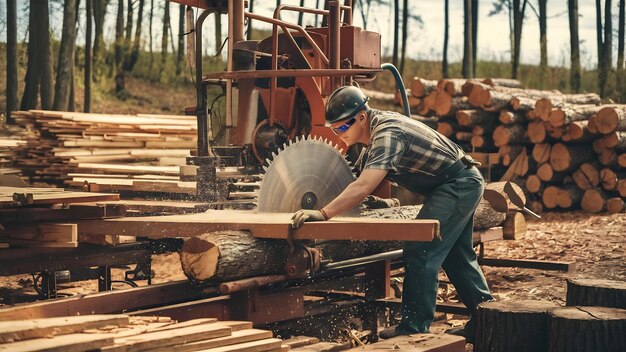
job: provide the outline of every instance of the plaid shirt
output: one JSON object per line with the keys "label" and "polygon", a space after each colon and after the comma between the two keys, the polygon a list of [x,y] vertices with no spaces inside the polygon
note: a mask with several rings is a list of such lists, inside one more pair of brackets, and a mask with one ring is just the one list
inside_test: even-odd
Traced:
{"label": "plaid shirt", "polygon": [[369,113],[371,124],[371,133],[370,144],[363,149],[356,164],[360,170],[369,169],[379,169],[388,170],[391,178],[395,175],[405,175],[412,174],[429,177],[437,176],[443,170],[465,155],[461,148],[446,137],[420,122],[394,112],[371,109]]}

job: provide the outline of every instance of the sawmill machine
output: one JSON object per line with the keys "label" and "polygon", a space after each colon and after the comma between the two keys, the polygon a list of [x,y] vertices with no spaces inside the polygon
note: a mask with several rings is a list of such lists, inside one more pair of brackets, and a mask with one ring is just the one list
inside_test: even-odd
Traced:
{"label": "sawmill machine", "polygon": [[[198,119],[198,138],[197,155],[188,158],[188,164],[197,166],[198,195],[208,201],[223,200],[226,186],[216,175],[216,170],[223,166],[235,166],[253,174],[270,161],[278,150],[289,142],[305,136],[323,140],[346,153],[345,144],[325,125],[324,108],[326,99],[337,87],[371,81],[381,69],[380,47],[381,42],[379,33],[364,30],[352,24],[352,1],[330,1],[328,10],[285,5],[277,6],[271,18],[248,11],[247,0],[173,0],[187,6],[187,23],[189,36],[188,43],[196,47],[190,51],[195,59],[195,81],[197,92],[197,105],[186,109],[187,113],[196,115]],[[226,69],[220,72],[204,73],[202,63],[203,25],[207,16],[214,13],[228,14],[227,56]],[[281,19],[281,15],[287,12],[309,14],[325,17],[328,25],[323,27],[303,27]],[[207,88],[216,85],[221,87],[225,101],[225,113],[217,119],[212,113],[214,102],[208,98]],[[272,35],[262,40],[247,40],[245,31],[249,22],[254,20],[255,28],[270,28]]]}

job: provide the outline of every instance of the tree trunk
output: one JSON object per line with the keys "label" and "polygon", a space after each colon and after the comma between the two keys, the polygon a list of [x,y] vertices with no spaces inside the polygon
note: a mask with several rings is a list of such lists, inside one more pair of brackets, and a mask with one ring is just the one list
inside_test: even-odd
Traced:
{"label": "tree trunk", "polygon": [[554,127],[559,127],[564,126],[573,122],[579,121],[583,121],[587,120],[603,108],[601,106],[587,105],[569,105],[569,104],[562,107],[553,110],[549,113],[548,122]]}
{"label": "tree trunk", "polygon": [[449,30],[449,0],[444,0],[444,37],[443,46],[442,69],[442,78],[449,78],[448,57],[448,52]]}
{"label": "tree trunk", "polygon": [[222,30],[221,17],[221,13],[217,12],[215,14],[215,41],[216,45],[215,50],[215,56],[219,56],[220,54],[221,45],[222,41]]}
{"label": "tree trunk", "polygon": [[150,10],[149,17],[149,44],[150,62],[149,66],[150,70],[150,72],[153,72],[154,64],[153,43],[153,32],[154,4],[154,0],[151,0]]}
{"label": "tree trunk", "polygon": [[[399,4],[399,0],[394,0],[394,20],[393,25],[394,29],[393,36],[393,46],[392,59],[392,63],[396,68],[398,65],[399,41],[399,27],[400,23]],[[326,18],[326,16],[323,17]],[[324,24],[321,25],[324,26]]]}
{"label": "tree trunk", "polygon": [[535,109],[543,121],[547,121],[551,112],[557,108],[576,108],[577,105],[598,105],[602,102],[600,96],[594,93],[587,94],[562,94],[546,96],[538,99],[535,105]]}
{"label": "tree trunk", "polygon": [[456,113],[457,122],[458,122],[460,126],[469,126],[484,125],[492,123],[498,119],[498,113],[489,112],[482,110],[461,110]]}
{"label": "tree trunk", "polygon": [[586,351],[626,351],[626,334],[622,333],[626,330],[626,310],[617,308],[572,306],[553,309],[548,314],[548,352],[564,351],[573,352]]}
{"label": "tree trunk", "polygon": [[607,197],[605,193],[599,189],[595,188],[593,189],[586,190],[581,201],[581,205],[582,209],[588,212],[593,213],[598,213],[604,211],[606,208]]}
{"label": "tree trunk", "polygon": [[541,78],[540,78],[542,89],[546,81],[548,65],[547,44],[547,0],[538,0],[539,8],[539,18],[540,40],[540,70]]}
{"label": "tree trunk", "polygon": [[43,28],[43,22],[39,21],[39,18],[42,5],[47,6],[47,2],[31,0],[29,15],[29,36],[27,52],[28,59],[27,68],[25,79],[25,86],[21,102],[21,110],[35,109],[37,106],[42,70],[39,57],[43,54],[39,49],[43,43],[40,42],[41,32],[48,31]]}
{"label": "tree trunk", "polygon": [[559,143],[552,146],[550,157],[550,163],[555,171],[571,172],[584,163],[588,162],[595,159],[595,156],[592,149],[585,145],[567,145]]}
{"label": "tree trunk", "polygon": [[514,211],[516,212],[508,212],[506,215],[505,221],[503,224],[503,238],[507,240],[519,240],[525,237],[527,227],[526,222],[524,215],[520,212]]}
{"label": "tree trunk", "polygon": [[70,92],[72,84],[75,46],[76,36],[77,0],[65,0],[64,5],[63,30],[59,53],[53,110],[64,111],[69,110],[70,96]]}
{"label": "tree trunk", "polygon": [[526,4],[526,0],[523,1],[523,5],[521,4],[522,0],[513,0],[513,24],[514,30],[513,37],[514,45],[512,49],[513,53],[512,71],[511,78],[517,79],[519,75],[519,67],[521,47],[522,28]]}
{"label": "tree trunk", "polygon": [[185,37],[183,35],[185,31],[185,7],[182,3],[179,6],[179,31],[177,52],[176,69],[176,76],[180,76],[182,72],[184,61],[184,41]]}
{"label": "tree trunk", "polygon": [[[499,212],[505,213],[517,209],[517,206],[513,205],[504,191],[504,187],[507,182],[499,181],[501,182],[493,182],[486,185],[483,198],[488,201],[492,208]],[[516,194],[522,199],[525,204],[526,198],[524,194],[522,189],[515,183],[511,182],[511,185],[515,191]]]}
{"label": "tree trunk", "polygon": [[581,70],[578,25],[578,0],[568,0],[568,9],[570,36],[570,84],[572,91],[577,93],[580,92],[581,86]]}
{"label": "tree trunk", "polygon": [[472,15],[472,4],[473,0],[464,0],[464,35],[464,51],[462,65],[462,76],[465,78],[470,78],[474,77],[473,66],[473,53],[472,42],[473,44],[472,31],[473,22]]}
{"label": "tree trunk", "polygon": [[573,122],[568,125],[568,131],[572,141],[583,142],[589,142],[597,138],[598,133],[592,133],[588,127],[590,121],[581,121]]}
{"label": "tree trunk", "polygon": [[471,8],[472,12],[472,71],[473,75],[477,75],[477,49],[478,27],[478,21],[479,17],[478,8],[479,0],[472,0]]}
{"label": "tree trunk", "polygon": [[93,49],[93,80],[98,81],[102,73],[104,62],[105,47],[104,38],[104,24],[107,6],[110,0],[94,0],[93,12],[95,28],[95,35]]}
{"label": "tree trunk", "polygon": [[141,41],[142,33],[142,27],[143,11],[145,0],[139,0],[138,11],[137,24],[133,44],[125,70],[129,72],[132,71],[137,62],[138,61],[142,45]]}
{"label": "tree trunk", "polygon": [[126,48],[129,48],[129,45],[131,41],[132,35],[133,21],[134,23],[133,17],[134,13],[133,8],[133,0],[127,0],[127,16],[125,30],[125,42]]}
{"label": "tree trunk", "polygon": [[429,94],[437,89],[438,82],[434,80],[428,80],[418,77],[414,77],[412,81],[410,86],[411,90],[411,95],[415,97],[421,98]]}
{"label": "tree trunk", "polygon": [[626,105],[621,105],[619,106],[604,107],[600,110],[599,110],[594,119],[595,125],[599,132],[603,134],[608,134],[617,130],[620,131],[626,131]]}
{"label": "tree trunk", "polygon": [[600,183],[600,175],[598,170],[597,165],[590,163],[584,163],[572,174],[572,178],[578,187],[584,190],[588,190],[597,187]]}
{"label": "tree trunk", "polygon": [[[248,33],[247,40],[251,40],[252,38],[252,33],[253,29],[252,24],[252,18],[248,19]],[[251,0],[249,2],[249,12],[254,13],[254,2],[255,1]],[[317,15],[315,15],[315,20],[314,26],[317,27],[317,23],[318,19],[317,20]],[[316,7],[314,8],[319,8],[319,0],[316,1]],[[366,28],[365,24],[364,26],[364,30]]]}
{"label": "tree trunk", "polygon": [[401,58],[399,70],[400,72],[400,76],[404,74],[406,54],[406,50],[408,35],[408,22],[409,18],[408,14],[409,14],[408,0],[403,0],[403,9],[402,32],[402,41]]}
{"label": "tree trunk", "polygon": [[92,57],[92,15],[93,0],[86,0],[86,26],[85,49],[85,58],[84,81],[85,90],[84,95],[84,112],[90,112],[91,98],[92,65],[93,60]]}
{"label": "tree trunk", "polygon": [[485,302],[480,304],[476,315],[477,329],[476,343],[473,350],[479,352],[486,351],[545,351],[548,343],[548,318],[546,313],[551,309],[559,307],[556,303],[548,301],[517,301]]}
{"label": "tree trunk", "polygon": [[12,112],[18,110],[18,77],[17,34],[17,9],[16,0],[7,0],[7,58],[6,73],[7,77],[6,86],[6,95],[7,99],[6,104],[6,122],[11,125],[13,121],[11,115]]}
{"label": "tree trunk", "polygon": [[168,49],[168,37],[170,22],[170,1],[166,0],[164,3],[163,26],[162,27],[161,50],[161,62],[160,60],[161,76],[165,70],[166,65],[167,61]]}
{"label": "tree trunk", "polygon": [[621,71],[625,69],[624,62],[625,41],[626,33],[625,27],[626,17],[626,0],[619,0],[619,10],[618,39],[617,64],[617,72]]}
{"label": "tree trunk", "polygon": [[567,285],[566,306],[596,306],[618,308],[626,309],[626,282],[620,281],[589,279],[567,279]]}
{"label": "tree trunk", "polygon": [[38,33],[37,35],[41,36],[41,45],[37,50],[41,51],[39,58],[42,72],[41,79],[40,93],[41,97],[41,109],[48,110],[52,109],[54,98],[54,90],[53,67],[51,50],[49,22],[49,13],[48,0],[42,2],[45,4],[41,5],[41,16],[36,19],[41,22],[41,26],[42,32]]}

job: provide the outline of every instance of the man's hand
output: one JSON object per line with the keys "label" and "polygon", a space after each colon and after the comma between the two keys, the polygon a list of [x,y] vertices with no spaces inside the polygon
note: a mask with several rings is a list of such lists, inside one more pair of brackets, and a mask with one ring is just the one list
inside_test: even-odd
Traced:
{"label": "man's hand", "polygon": [[371,209],[376,209],[396,207],[400,206],[399,200],[395,198],[389,198],[387,199],[378,197],[373,195],[369,195],[364,199],[362,203],[367,207]]}
{"label": "man's hand", "polygon": [[305,222],[321,221],[325,221],[326,219],[320,210],[307,210],[303,209],[296,212],[292,217],[292,228],[299,228]]}

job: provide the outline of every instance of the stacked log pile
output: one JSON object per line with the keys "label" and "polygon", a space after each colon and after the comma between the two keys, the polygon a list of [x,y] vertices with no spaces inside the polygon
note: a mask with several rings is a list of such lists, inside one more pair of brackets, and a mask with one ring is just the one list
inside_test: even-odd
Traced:
{"label": "stacked log pile", "polygon": [[97,183],[100,179],[112,184],[126,185],[138,180],[165,182],[179,182],[179,165],[185,165],[185,158],[191,154],[190,150],[196,148],[196,118],[192,116],[160,115],[130,115],[92,114],[32,110],[13,113],[16,123],[27,130],[28,134],[24,139],[26,143],[17,147],[13,152],[17,159],[16,167],[22,170],[22,174],[28,177],[31,184],[45,183],[60,186],[81,186],[84,182]]}
{"label": "stacked log pile", "polygon": [[475,152],[498,153],[501,165],[508,169],[494,174],[515,180],[526,188],[529,194],[529,207],[538,211],[553,209],[574,209],[580,207],[589,212],[607,211],[617,213],[625,211],[626,187],[626,105],[602,105],[598,94],[567,94],[554,90],[522,89],[518,80],[473,80],[443,79],[436,82],[414,77],[409,91],[413,98],[409,100],[413,112],[439,118],[438,131],[455,141],[466,151]]}

